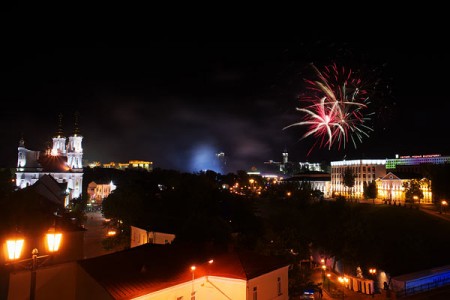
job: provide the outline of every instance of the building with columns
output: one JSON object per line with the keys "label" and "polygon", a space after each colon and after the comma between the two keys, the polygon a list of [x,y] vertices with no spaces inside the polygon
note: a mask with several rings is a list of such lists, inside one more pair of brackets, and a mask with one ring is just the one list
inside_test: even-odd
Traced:
{"label": "building with columns", "polygon": [[64,205],[67,206],[72,199],[81,197],[82,193],[83,168],[82,163],[83,153],[82,142],[83,138],[79,132],[78,123],[78,116],[75,115],[74,131],[68,138],[64,135],[62,127],[62,116],[60,113],[58,130],[52,139],[53,141],[52,147],[42,151],[30,150],[25,147],[25,140],[21,138],[18,149],[18,158],[16,172],[16,185],[18,189],[22,189],[28,186],[34,185],[41,177],[47,174],[51,176],[59,183],[66,184],[66,197]]}

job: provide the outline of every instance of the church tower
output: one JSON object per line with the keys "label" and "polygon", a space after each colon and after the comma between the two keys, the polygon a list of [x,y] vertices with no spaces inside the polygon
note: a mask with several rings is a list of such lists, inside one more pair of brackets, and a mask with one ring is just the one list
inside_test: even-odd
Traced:
{"label": "church tower", "polygon": [[78,115],[75,116],[75,128],[73,134],[67,140],[63,133],[62,126],[62,114],[59,114],[59,121],[57,133],[52,139],[54,144],[44,152],[26,149],[23,136],[19,142],[16,175],[16,186],[20,189],[33,185],[41,178],[45,175],[49,175],[55,179],[59,184],[66,184],[65,191],[64,206],[67,207],[72,199],[81,197],[82,193],[83,170],[82,161],[83,152],[82,145],[82,141],[83,137],[79,134],[78,121]]}
{"label": "church tower", "polygon": [[68,166],[73,169],[83,169],[82,162],[83,151],[82,146],[82,141],[83,137],[80,134],[78,124],[78,113],[75,113],[75,117],[74,128],[73,134],[69,137],[69,141],[68,143],[67,150]]}
{"label": "church tower", "polygon": [[52,138],[53,142],[53,146],[51,151],[51,155],[55,156],[60,155],[65,155],[66,153],[66,139],[63,134],[62,123],[62,114],[59,114],[59,119],[58,130],[55,136]]}
{"label": "church tower", "polygon": [[25,147],[25,143],[23,137],[24,136],[22,136],[19,142],[18,153],[18,159],[17,168],[21,170],[25,167],[26,163],[26,156],[27,150]]}

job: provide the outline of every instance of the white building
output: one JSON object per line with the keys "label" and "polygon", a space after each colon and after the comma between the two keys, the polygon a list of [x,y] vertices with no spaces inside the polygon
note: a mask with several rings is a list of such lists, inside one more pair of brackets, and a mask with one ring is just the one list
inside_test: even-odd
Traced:
{"label": "white building", "polygon": [[394,174],[390,172],[383,177],[377,179],[376,183],[378,194],[378,198],[386,201],[403,204],[405,203],[405,191],[404,184],[412,180],[417,180],[420,186],[420,188],[423,194],[423,199],[418,199],[413,202],[432,204],[432,200],[431,181],[426,178],[414,176],[419,174],[409,173],[398,173]]}
{"label": "white building", "polygon": [[89,200],[93,203],[100,205],[104,199],[108,197],[116,188],[116,184],[115,186],[112,181],[108,183],[98,183],[94,181],[93,181],[88,184],[87,191],[88,196],[89,194]]}
{"label": "white building", "polygon": [[82,196],[82,186],[83,172],[82,159],[83,155],[82,142],[83,137],[79,133],[77,116],[75,119],[75,129],[72,135],[67,138],[63,135],[62,126],[62,117],[60,114],[59,121],[59,128],[53,139],[53,146],[45,151],[37,151],[26,149],[24,139],[20,139],[18,150],[18,159],[16,173],[16,186],[20,189],[35,184],[37,180],[46,174],[51,175],[58,183],[67,183],[65,206],[68,206],[70,200]]}
{"label": "white building", "polygon": [[[386,159],[360,159],[356,160],[351,160],[335,161],[331,162],[331,188],[334,195],[350,196],[357,198],[363,198],[363,191],[364,183],[368,184],[380,177],[386,175]],[[355,178],[354,183],[354,187],[350,189],[344,185],[343,175],[348,168],[351,171]]]}
{"label": "white building", "polygon": [[326,198],[332,197],[331,188],[330,174],[324,172],[314,171],[307,171],[309,172],[299,173],[292,177],[283,180],[283,182],[298,182],[300,186],[301,182],[308,182],[310,185],[312,190],[317,190],[323,193],[323,196]]}
{"label": "white building", "polygon": [[205,251],[201,245],[195,245],[191,247],[171,245],[153,245],[148,244],[123,251],[78,262],[82,269],[79,282],[84,282],[79,295],[82,300],[83,293],[91,299],[168,299],[179,300],[183,299],[200,300],[218,299],[263,300],[288,300],[288,273],[289,263],[278,257],[264,256],[253,252],[235,249],[224,249],[220,252],[212,251]]}
{"label": "white building", "polygon": [[131,248],[142,245],[147,243],[154,244],[168,244],[172,243],[175,238],[175,234],[156,231],[148,231],[142,228],[134,226],[130,226],[131,228],[131,237],[130,246]]}

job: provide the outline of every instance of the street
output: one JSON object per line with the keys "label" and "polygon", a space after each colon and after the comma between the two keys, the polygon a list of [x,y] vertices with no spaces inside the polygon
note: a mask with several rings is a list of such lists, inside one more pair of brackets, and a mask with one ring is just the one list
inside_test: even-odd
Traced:
{"label": "street", "polygon": [[103,225],[104,218],[101,212],[98,211],[94,212],[87,212],[86,214],[87,218],[85,224],[85,228],[86,230],[84,238],[84,259],[89,258],[107,254],[115,252],[117,250],[107,250],[103,249],[101,242],[105,238],[107,233],[107,229]]}

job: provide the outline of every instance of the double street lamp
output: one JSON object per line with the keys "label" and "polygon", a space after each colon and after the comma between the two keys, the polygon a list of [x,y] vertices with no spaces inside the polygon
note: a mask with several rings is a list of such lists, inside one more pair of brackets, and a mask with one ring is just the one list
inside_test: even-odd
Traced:
{"label": "double street lamp", "polygon": [[[14,265],[19,264],[26,269],[28,269],[31,271],[30,294],[30,300],[34,300],[36,291],[36,270],[50,258],[51,254],[43,255],[39,256],[39,252],[37,248],[34,248],[31,253],[31,258],[20,260],[21,254],[25,241],[23,238],[16,238],[12,239],[8,239],[6,242],[7,258],[7,265]],[[53,231],[46,234],[46,241],[47,249],[49,253],[56,253],[59,249],[62,238],[62,234],[55,231]]]}
{"label": "double street lamp", "polygon": [[373,285],[372,297],[374,297],[376,284],[376,274],[377,270],[374,268],[370,268],[369,271],[370,275],[373,276],[374,280]]}
{"label": "double street lamp", "polygon": [[[192,273],[192,282],[191,299],[194,300],[195,300],[195,287],[194,289],[195,283],[195,274],[196,266],[194,265],[193,264],[190,268],[190,269]],[[215,261],[212,259],[211,258],[208,262],[208,266],[207,269],[206,276],[208,276],[209,266],[210,265]],[[208,277],[206,277],[207,282],[208,281]]]}

